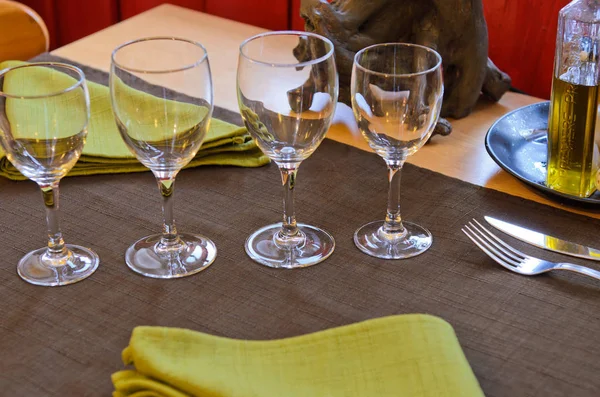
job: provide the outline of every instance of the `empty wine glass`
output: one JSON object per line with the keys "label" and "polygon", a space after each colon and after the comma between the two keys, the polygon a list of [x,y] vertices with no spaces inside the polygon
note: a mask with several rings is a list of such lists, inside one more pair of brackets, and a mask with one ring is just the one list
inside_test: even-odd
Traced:
{"label": "empty wine glass", "polygon": [[38,184],[41,189],[45,206],[48,231],[48,243],[46,247],[28,253],[19,262],[17,268],[19,276],[29,283],[45,286],[56,286],[74,283],[91,275],[98,268],[99,258],[92,250],[77,245],[65,244],[59,226],[59,182],[76,163],[81,154],[87,134],[86,128],[89,120],[89,97],[83,71],[73,66],[60,63],[47,62],[26,64],[5,69],[0,72],[0,143],[8,159],[22,174]]}
{"label": "empty wine glass", "polygon": [[198,234],[178,233],[175,226],[173,212],[173,198],[175,178],[179,171],[192,160],[200,148],[208,129],[213,109],[213,94],[210,68],[206,49],[200,44],[189,40],[166,37],[137,39],[117,47],[112,54],[110,77],[110,90],[113,109],[119,131],[127,146],[140,162],[152,171],[156,179],[163,202],[164,227],[162,233],[144,237],[129,247],[126,252],[126,263],[135,272],[154,278],[175,278],[197,273],[212,264],[216,256],[216,246],[210,239]]}
{"label": "empty wine glass", "polygon": [[358,248],[371,256],[387,259],[398,259],[411,257],[422,253],[432,245],[432,237],[428,230],[415,224],[402,221],[400,210],[400,187],[401,171],[406,158],[420,149],[429,138],[439,117],[443,94],[443,86],[440,55],[432,49],[422,46],[410,44],[391,43],[374,45],[359,51],[354,58],[351,84],[352,106],[360,131],[371,147],[387,163],[389,184],[388,206],[385,220],[368,223],[355,232],[354,241]]}
{"label": "empty wine glass", "polygon": [[238,99],[240,110],[246,126],[262,151],[278,165],[281,174],[284,191],[283,208],[283,222],[262,227],[248,238],[245,245],[246,251],[252,259],[266,266],[278,268],[296,268],[310,266],[322,261],[331,255],[335,245],[333,237],[321,228],[296,222],[293,195],[296,184],[296,176],[300,164],[314,152],[324,138],[329,127],[336,107],[338,91],[338,82],[333,53],[333,44],[327,39],[316,34],[301,32],[269,32],[252,37],[241,43],[237,77]]}

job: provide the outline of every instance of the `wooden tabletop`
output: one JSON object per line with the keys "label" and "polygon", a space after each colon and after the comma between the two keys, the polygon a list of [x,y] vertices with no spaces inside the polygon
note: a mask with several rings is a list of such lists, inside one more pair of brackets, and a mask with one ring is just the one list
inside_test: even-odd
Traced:
{"label": "wooden tabletop", "polygon": [[[110,55],[113,49],[121,43],[141,37],[156,36],[177,36],[199,41],[207,48],[212,69],[215,93],[215,105],[235,111],[239,110],[236,95],[236,73],[239,45],[246,38],[265,31],[264,29],[171,5],[162,5],[56,50],[52,54],[103,70],[109,71]],[[452,120],[453,132],[449,137],[436,137],[411,158],[409,162],[471,183],[591,216],[600,218],[600,215],[560,205],[541,196],[498,167],[487,154],[484,145],[484,137],[491,124],[504,114],[519,107],[541,101],[537,98],[514,93],[506,93],[499,103],[480,103],[472,114],[462,120]],[[329,138],[355,146],[365,150],[370,150],[358,131],[351,109],[341,103],[337,110],[334,124],[328,134]]]}

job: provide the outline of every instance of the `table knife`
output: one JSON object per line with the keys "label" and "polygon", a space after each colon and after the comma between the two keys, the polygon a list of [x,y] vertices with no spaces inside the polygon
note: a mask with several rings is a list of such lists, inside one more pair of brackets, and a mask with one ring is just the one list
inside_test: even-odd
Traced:
{"label": "table knife", "polygon": [[600,261],[600,250],[595,248],[590,247],[564,240],[522,227],[491,217],[485,216],[485,220],[491,225],[501,231],[515,238],[527,243],[543,249],[563,254],[586,259]]}

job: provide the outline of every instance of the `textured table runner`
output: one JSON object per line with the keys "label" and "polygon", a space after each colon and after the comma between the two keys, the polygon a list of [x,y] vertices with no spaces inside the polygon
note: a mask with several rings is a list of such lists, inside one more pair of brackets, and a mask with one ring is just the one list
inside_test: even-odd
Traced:
{"label": "textured table runner", "polygon": [[[288,337],[391,314],[430,313],[451,322],[486,396],[600,396],[600,282],[579,275],[558,272],[536,277],[524,277],[506,271],[483,254],[459,230],[470,218],[491,215],[589,245],[600,246],[600,221],[479,187],[407,164],[402,181],[403,216],[430,229],[435,239],[432,248],[421,256],[401,261],[385,261],[363,255],[352,243],[353,231],[364,223],[384,217],[387,187],[385,165],[378,156],[328,140],[300,167],[296,196],[298,220],[324,227],[336,237],[336,250],[328,260],[314,267],[293,271],[269,269],[249,260],[242,245],[249,234],[257,228],[281,219],[281,193],[279,173],[274,165],[253,169],[211,166],[181,171],[175,189],[175,217],[180,231],[204,233],[217,243],[218,258],[208,270],[180,280],[152,280],[131,272],[124,263],[124,251],[136,239],[161,230],[160,197],[151,173],[94,176],[66,178],[61,184],[62,227],[67,242],[91,246],[101,257],[100,267],[94,275],[80,283],[60,288],[39,288],[21,281],[16,274],[16,263],[26,253],[45,244],[43,204],[36,184],[0,180],[0,228],[3,236],[0,265],[0,396],[108,396],[112,390],[110,374],[122,368],[120,352],[128,343],[132,328],[140,324],[182,327],[234,338],[265,339]],[[527,252],[557,261],[567,258],[510,241]],[[572,260],[600,270],[598,263]],[[217,117],[227,120],[231,112],[222,111]]]}

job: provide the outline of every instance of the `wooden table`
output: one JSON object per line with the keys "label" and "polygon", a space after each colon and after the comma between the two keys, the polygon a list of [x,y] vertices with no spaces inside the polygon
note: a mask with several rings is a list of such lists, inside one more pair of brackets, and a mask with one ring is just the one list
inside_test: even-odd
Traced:
{"label": "wooden table", "polygon": [[[199,41],[207,48],[215,82],[215,105],[238,112],[236,93],[236,71],[239,45],[246,38],[265,31],[264,29],[167,4],[158,7],[54,51],[52,54],[103,70],[108,71],[110,66],[110,54],[116,46],[126,41],[148,36],[179,36]],[[557,207],[562,206],[541,196],[498,167],[489,156],[484,147],[484,137],[490,125],[502,115],[516,108],[541,101],[537,98],[509,92],[497,103],[481,103],[471,115],[464,119],[453,121],[453,133],[448,137],[437,137],[409,160],[409,162],[468,182]],[[337,110],[334,124],[328,133],[328,137],[366,150],[370,150],[358,131],[350,108],[341,103]],[[595,217],[600,215],[566,207],[565,209]]]}
{"label": "wooden table", "polygon": [[[495,212],[526,218],[531,226],[558,225],[576,241],[597,246],[600,222],[486,189],[480,189],[417,167],[405,172],[406,203],[413,206],[410,212],[430,226],[437,241],[428,253],[401,264],[369,257],[358,253],[351,238],[357,224],[373,219],[371,208],[363,203],[384,203],[384,188],[372,174],[385,171],[378,157],[327,141],[307,163],[307,186],[299,203],[325,221],[322,213],[333,214],[324,226],[336,236],[336,252],[325,265],[297,272],[280,272],[253,265],[241,246],[253,228],[279,216],[280,197],[270,188],[276,173],[273,165],[251,170],[233,167],[187,171],[179,177],[181,230],[205,230],[220,248],[218,262],[201,275],[170,282],[142,278],[126,268],[122,256],[133,237],[157,230],[158,194],[148,194],[153,181],[149,173],[101,176],[64,180],[64,231],[68,240],[93,247],[102,259],[102,269],[88,280],[66,288],[42,289],[25,284],[15,275],[14,266],[41,232],[40,201],[33,199],[34,185],[3,180],[3,191],[10,195],[1,217],[7,242],[0,268],[0,327],[3,331],[0,343],[0,382],[2,395],[106,395],[110,389],[109,374],[123,367],[117,360],[134,327],[142,324],[184,327],[242,339],[271,339],[301,334],[375,317],[401,313],[429,313],[448,320],[455,329],[471,364],[488,395],[595,396],[600,388],[597,344],[592,337],[600,332],[598,317],[600,291],[595,281],[568,273],[533,278],[517,276],[494,264],[458,230],[468,219]],[[162,6],[54,52],[58,56],[108,71],[111,50],[124,41],[143,36],[171,35],[187,37],[205,43],[211,57],[217,105],[237,111],[235,77],[239,42],[263,30],[172,6]],[[537,101],[530,97],[508,93],[499,104],[482,104],[470,117],[455,122],[453,136],[436,139],[411,159],[413,163],[459,179],[538,201],[543,200],[497,167],[486,154],[482,140],[490,124],[506,111]],[[347,107],[340,106],[329,137],[366,149]],[[333,184],[316,171],[335,170],[341,179]]]}

